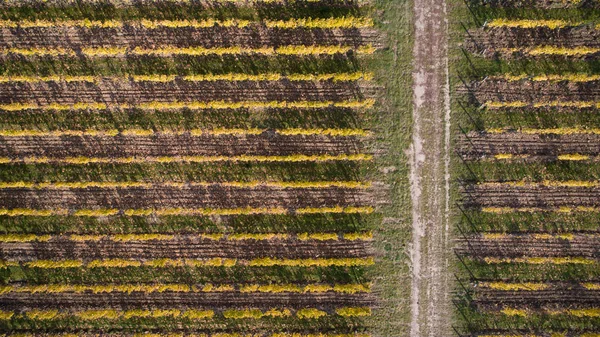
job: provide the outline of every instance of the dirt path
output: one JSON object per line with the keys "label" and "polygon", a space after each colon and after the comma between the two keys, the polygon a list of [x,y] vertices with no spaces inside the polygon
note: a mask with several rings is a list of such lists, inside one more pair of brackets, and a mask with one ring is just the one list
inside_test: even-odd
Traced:
{"label": "dirt path", "polygon": [[451,336],[451,311],[449,291],[449,257],[451,253],[448,240],[449,220],[450,113],[448,67],[448,26],[445,0],[414,0],[415,34],[413,77],[414,103],[413,110],[413,141],[410,151],[411,169],[410,173],[413,227],[413,236],[410,254],[412,265],[411,319],[410,336]]}

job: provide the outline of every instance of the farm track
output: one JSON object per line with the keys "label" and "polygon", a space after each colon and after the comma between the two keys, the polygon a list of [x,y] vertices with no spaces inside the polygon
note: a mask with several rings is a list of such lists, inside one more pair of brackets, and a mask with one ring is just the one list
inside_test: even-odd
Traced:
{"label": "farm track", "polygon": [[226,101],[230,102],[249,101],[281,101],[283,97],[288,101],[340,101],[373,97],[375,93],[375,87],[366,83],[346,82],[278,81],[244,81],[240,82],[220,81],[206,81],[194,82],[177,80],[165,83],[145,81],[144,82],[104,80],[97,84],[85,82],[40,82],[36,83],[14,82],[0,83],[0,104],[23,103],[33,102],[40,106],[56,103],[61,104],[88,103],[123,104],[135,104],[151,102],[195,102]]}
{"label": "farm track", "polygon": [[188,135],[123,136],[112,137],[102,136],[34,137],[0,137],[0,156],[8,157],[45,156],[55,158],[78,156],[111,157],[147,156],[198,156],[213,155],[226,156],[249,155],[290,155],[299,154],[310,155],[333,154],[354,154],[362,152],[363,146],[357,137],[303,136],[284,136],[266,133],[259,135],[192,136]]}
{"label": "farm track", "polygon": [[485,156],[492,156],[498,154],[521,154],[535,156],[555,156],[563,154],[570,154],[595,155],[600,153],[600,135],[584,134],[562,135],[547,135],[514,133],[492,134],[488,133],[470,132],[467,136],[461,135],[458,140],[456,147],[459,154],[465,159],[473,159]]}
{"label": "farm track", "polygon": [[221,27],[201,28],[176,28],[160,27],[151,29],[126,25],[121,28],[94,28],[62,27],[40,28],[0,28],[0,48],[25,48],[60,47],[73,49],[103,47],[125,47],[129,48],[166,45],[178,47],[191,47],[218,48],[229,47],[260,48],[268,46],[277,47],[289,45],[346,45],[356,47],[367,45],[378,47],[382,46],[381,38],[375,29],[366,28],[340,29],[308,29],[304,28],[288,29],[270,28],[257,26],[244,28]]}
{"label": "farm track", "polygon": [[457,253],[479,258],[488,257],[508,258],[529,257],[583,257],[596,259],[600,259],[600,237],[586,238],[579,238],[572,240],[550,239],[537,239],[529,237],[519,237],[517,236],[504,239],[492,240],[487,239],[477,236],[471,236],[466,239],[459,240],[459,245],[456,249]]}
{"label": "farm track", "polygon": [[487,79],[480,82],[472,82],[469,88],[463,87],[457,89],[457,93],[470,93],[478,102],[483,103],[490,101],[499,102],[521,101],[528,102],[553,101],[600,101],[600,81],[580,82],[570,82],[566,81],[557,83],[545,81],[510,81],[501,80]]}
{"label": "farm track", "polygon": [[170,309],[177,308],[193,308],[198,310],[220,308],[233,308],[248,307],[269,309],[275,307],[296,308],[315,307],[368,306],[374,303],[373,297],[368,294],[342,294],[326,293],[320,294],[306,293],[302,294],[290,293],[255,293],[251,294],[239,293],[165,293],[147,294],[139,293],[121,294],[95,294],[91,293],[81,294],[25,294],[13,293],[0,295],[3,310],[18,310],[24,307],[37,308],[57,307],[63,309],[87,309],[91,307],[127,309],[144,308],[166,308]]}
{"label": "farm track", "polygon": [[528,29],[507,27],[487,29],[482,29],[470,30],[463,45],[467,50],[473,53],[481,53],[487,56],[493,55],[497,50],[505,48],[524,48],[545,45],[569,48],[580,47],[596,48],[600,46],[600,30],[596,29],[592,26],[586,26],[582,27],[567,27],[559,29],[553,29],[546,27],[541,27]]}
{"label": "farm track", "polygon": [[371,253],[368,242],[360,241],[335,241],[331,240],[323,241],[312,240],[308,241],[288,240],[274,241],[262,240],[226,241],[216,242],[209,239],[183,240],[174,239],[169,241],[105,242],[77,242],[71,241],[51,242],[4,243],[0,247],[0,258],[22,262],[39,260],[76,259],[94,260],[99,259],[139,259],[176,258],[202,259],[207,258],[259,258],[276,256],[280,258],[306,258],[317,257],[321,258],[368,257]]}

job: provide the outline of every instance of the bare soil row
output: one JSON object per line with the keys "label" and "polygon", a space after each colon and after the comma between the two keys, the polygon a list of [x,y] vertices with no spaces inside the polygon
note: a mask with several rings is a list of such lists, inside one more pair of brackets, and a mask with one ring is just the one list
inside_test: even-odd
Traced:
{"label": "bare soil row", "polygon": [[3,243],[0,249],[0,258],[15,261],[58,260],[81,259],[85,261],[104,259],[125,259],[148,260],[166,258],[176,259],[183,258],[189,259],[222,258],[249,259],[269,257],[297,259],[306,258],[349,258],[368,257],[371,252],[369,243],[365,241],[330,240],[324,241],[313,240],[307,241],[292,240],[270,241],[266,240],[256,241],[249,240],[241,241],[228,241],[220,242],[207,239],[189,240],[175,240],[166,241],[141,241],[119,242],[101,241],[97,242],[85,241]]}
{"label": "bare soil row", "polygon": [[529,155],[536,156],[555,156],[563,154],[570,154],[595,155],[600,153],[600,135],[586,134],[556,135],[527,134],[515,132],[498,134],[471,132],[467,135],[461,135],[458,141],[457,146],[458,153],[465,159],[473,159],[500,154]]}
{"label": "bare soil row", "polygon": [[0,295],[3,310],[19,310],[25,308],[36,308],[45,309],[49,307],[65,310],[113,309],[125,310],[142,308],[149,310],[154,308],[161,309],[192,309],[196,310],[238,308],[256,308],[266,310],[274,308],[280,309],[299,309],[309,307],[329,308],[333,315],[333,307],[356,306],[368,306],[374,303],[373,297],[367,294],[311,293],[255,293],[251,294],[237,293],[154,293],[150,294],[136,293],[94,294],[90,293],[80,294],[74,293],[44,294],[7,293]]}
{"label": "bare soil row", "polygon": [[219,81],[206,81],[196,82],[180,80],[169,82],[156,82],[112,81],[107,79],[99,83],[79,82],[39,82],[35,83],[17,82],[0,83],[0,104],[23,103],[35,103],[41,106],[53,103],[63,104],[86,103],[127,104],[135,105],[140,103],[153,102],[193,102],[226,101],[230,102],[251,101],[340,101],[362,99],[366,96],[373,97],[375,93],[375,88],[365,83],[360,84],[356,82],[333,82],[329,81],[321,82],[297,81],[245,81],[241,82]]}
{"label": "bare soil row", "polygon": [[526,48],[538,46],[553,46],[565,48],[585,47],[592,48],[596,48],[600,46],[600,31],[590,24],[589,26],[573,27],[567,27],[559,29],[552,29],[547,27],[527,28],[519,28],[507,27],[474,29],[470,30],[464,42],[464,48],[473,53],[480,53],[486,56],[493,56],[499,49],[508,48]]}
{"label": "bare soil row", "polygon": [[355,47],[365,45],[382,46],[381,38],[375,29],[364,28],[358,29],[308,29],[304,28],[290,29],[269,28],[262,26],[251,26],[244,28],[225,27],[197,28],[190,27],[178,28],[159,27],[152,29],[127,25],[120,28],[51,27],[37,28],[0,28],[0,47],[7,48],[32,48],[57,47],[75,49],[95,47],[105,47],[152,48],[164,45],[179,47],[203,47],[207,48],[236,46],[248,48],[277,47],[288,45],[343,45]]}
{"label": "bare soil row", "polygon": [[303,136],[284,136],[273,133],[264,133],[260,135],[231,135],[213,136],[169,135],[165,134],[150,136],[68,136],[56,137],[52,136],[32,137],[0,137],[0,156],[7,157],[47,156],[53,158],[76,157],[80,156],[91,157],[101,157],[160,156],[199,156],[274,155],[292,155],[299,154],[310,155],[333,154],[353,154],[360,153],[364,146],[357,137]]}
{"label": "bare soil row", "polygon": [[488,78],[480,82],[474,82],[470,84],[470,88],[464,87],[459,88],[458,92],[471,94],[476,100],[482,104],[489,101],[502,102],[520,101],[533,103],[536,102],[559,101],[596,101],[600,100],[600,81],[580,82],[567,82],[527,81],[529,80],[515,81],[509,81],[497,79],[492,79]]}

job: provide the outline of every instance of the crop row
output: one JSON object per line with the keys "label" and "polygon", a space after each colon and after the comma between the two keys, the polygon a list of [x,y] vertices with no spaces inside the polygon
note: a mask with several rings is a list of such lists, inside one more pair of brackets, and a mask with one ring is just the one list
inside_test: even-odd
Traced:
{"label": "crop row", "polygon": [[[553,315],[568,315],[578,317],[600,317],[600,308],[582,308],[580,309],[547,309],[542,311],[546,314]],[[530,312],[529,310],[509,307],[504,307],[499,311],[503,314],[509,316],[520,316],[525,317],[529,316]]]}
{"label": "crop row", "polygon": [[130,334],[122,333],[104,333],[100,334],[80,332],[76,334],[70,333],[39,334],[27,333],[19,333],[1,334],[0,337],[371,337],[371,335],[363,333],[337,334],[324,333],[306,334],[289,332],[268,334],[263,336],[255,333],[248,334],[240,333],[214,333],[210,334],[196,333],[178,333],[174,332],[170,333],[150,333],[152,332]]}
{"label": "crop row", "polygon": [[[351,241],[364,240],[372,240],[373,237],[371,232],[351,232],[342,234],[334,233],[299,233],[295,234],[287,233],[238,233],[232,234],[210,233],[206,233],[190,235],[177,235],[186,239],[195,238],[207,239],[216,241],[227,240],[235,241],[246,240],[292,240],[296,239],[302,241],[312,240],[325,241],[331,240],[335,241],[340,240],[347,240]],[[146,234],[124,234],[102,235],[81,235],[75,234],[67,236],[40,235],[34,234],[0,234],[0,242],[4,243],[9,242],[47,242],[53,240],[57,240],[62,241],[66,239],[74,242],[90,241],[97,242],[97,241],[106,240],[118,242],[147,241],[167,241],[172,240],[177,236],[169,234],[148,233]]]}
{"label": "crop row", "polygon": [[[138,309],[121,311],[112,309],[97,310],[89,310],[69,312],[62,312],[58,310],[31,310],[19,312],[10,312],[0,311],[0,319],[7,320],[19,315],[30,319],[39,320],[49,320],[63,318],[71,316],[86,320],[111,319],[126,319],[144,317],[179,317],[191,319],[210,319],[214,317],[216,312],[212,310],[189,310],[169,309],[157,310]],[[293,315],[300,319],[314,319],[329,315],[326,311],[313,308],[298,309],[293,312],[289,309],[272,309],[268,310],[254,309],[232,309],[224,310],[221,314],[226,319],[260,319],[264,317],[289,317]],[[358,307],[344,307],[335,309],[335,314],[345,317],[351,317],[370,316],[371,312],[370,308]]]}
{"label": "crop row", "polygon": [[520,181],[513,181],[493,182],[489,181],[481,182],[477,183],[478,186],[487,187],[495,187],[499,188],[508,187],[537,187],[541,186],[548,187],[587,187],[591,188],[596,187],[600,187],[600,181],[576,181],[578,180],[560,181],[547,180],[541,181],[534,181],[522,180]]}
{"label": "crop row", "polygon": [[280,28],[284,29],[305,28],[333,29],[340,28],[368,28],[373,27],[373,22],[370,18],[360,17],[337,17],[335,18],[299,18],[287,20],[274,20],[254,21],[233,19],[223,20],[208,19],[204,20],[158,20],[158,21],[143,19],[136,21],[110,20],[101,21],[85,20],[68,20],[58,21],[42,20],[30,21],[26,20],[18,21],[0,21],[0,28],[51,28],[57,27],[100,28],[121,28],[125,26],[139,26],[147,29],[166,28],[208,28],[216,26],[231,28],[243,28],[253,25],[263,25],[269,28]]}
{"label": "crop row", "polygon": [[202,129],[180,130],[168,130],[164,129],[159,131],[150,129],[127,129],[119,130],[115,129],[107,130],[87,130],[83,131],[77,130],[60,130],[52,131],[30,130],[0,130],[0,137],[58,137],[89,136],[93,137],[98,136],[110,137],[123,136],[143,136],[166,135],[175,135],[179,136],[183,135],[200,136],[235,136],[260,135],[266,132],[272,132],[284,136],[293,136],[302,135],[304,136],[315,135],[337,137],[345,136],[350,137],[352,136],[365,137],[370,135],[369,131],[361,129],[303,129],[299,128],[287,129],[278,129],[274,130],[253,128],[254,129]]}
{"label": "crop row", "polygon": [[512,133],[516,133],[542,135],[554,134],[559,135],[586,134],[600,135],[600,128],[569,127],[561,127],[559,128],[536,129],[534,128],[521,128],[517,130],[513,129],[505,128],[485,129],[485,133],[497,134]]}
{"label": "crop row", "polygon": [[595,207],[581,206],[560,206],[562,207],[550,208],[522,207],[518,208],[508,207],[484,207],[480,210],[485,213],[501,214],[514,213],[539,213],[537,212],[546,213],[553,212],[565,214],[577,213],[584,212],[595,213],[600,212],[600,208]]}
{"label": "crop row", "polygon": [[600,109],[600,102],[588,101],[554,101],[538,102],[530,103],[523,101],[505,101],[501,102],[497,101],[489,101],[484,103],[484,106],[488,109],[515,108],[577,108],[581,109],[590,108],[595,108]]}
{"label": "crop row", "polygon": [[534,57],[539,56],[553,56],[576,57],[588,56],[600,53],[600,48],[580,46],[581,47],[568,47],[546,46],[536,46],[538,47],[518,48],[501,48],[497,51],[504,55],[509,55],[530,56]]}
{"label": "crop row", "polygon": [[178,284],[117,284],[83,285],[49,284],[42,285],[6,286],[0,286],[0,294],[11,293],[32,293],[30,294],[43,293],[53,294],[60,293],[86,293],[90,292],[95,294],[104,293],[128,293],[139,292],[148,294],[168,292],[185,293],[233,292],[248,293],[324,293],[329,292],[349,294],[364,293],[370,293],[370,285],[366,284],[338,284],[334,285],[318,284],[301,285],[289,284],[248,284],[234,285],[228,284],[218,285],[210,284],[198,285]]}
{"label": "crop row", "polygon": [[536,82],[572,82],[576,83],[583,82],[592,82],[600,80],[600,75],[581,73],[572,73],[570,74],[565,73],[561,74],[550,74],[534,75],[522,74],[518,75],[506,74],[498,76],[492,76],[487,78],[497,80],[504,80],[510,82],[514,82],[526,80]]}
{"label": "crop row", "polygon": [[[593,156],[576,153],[569,153],[571,154],[549,155],[543,157],[549,161],[553,160],[564,161],[580,161],[597,160],[599,156]],[[535,155],[503,153],[496,154],[491,158],[498,160],[504,160],[509,161],[516,160],[531,159],[535,159],[536,157]]]}
{"label": "crop row", "polygon": [[243,108],[252,109],[311,109],[337,107],[338,108],[369,108],[373,106],[375,102],[371,99],[364,100],[355,100],[338,102],[328,101],[239,101],[235,102],[217,101],[199,102],[201,101],[189,102],[150,102],[133,105],[127,104],[112,104],[108,105],[103,103],[86,103],[60,104],[54,103],[41,105],[30,103],[22,103],[4,104],[0,105],[0,110],[11,111],[18,111],[34,109],[53,110],[104,110],[109,108],[126,109],[155,110],[188,109],[239,109]]}
{"label": "crop row", "polygon": [[[482,288],[486,288],[494,290],[505,291],[538,291],[547,290],[553,288],[565,288],[565,285],[561,284],[546,283],[536,282],[511,282],[496,281],[492,282],[480,282],[476,285]],[[568,288],[579,287],[589,290],[600,290],[600,284],[596,283],[586,282],[579,283],[568,283],[567,286]]]}
{"label": "crop row", "polygon": [[[238,47],[217,47],[213,48],[197,47],[183,47],[167,46],[150,49],[138,47],[131,49],[124,47],[93,47],[83,48],[79,51],[81,55],[91,58],[102,57],[123,57],[131,55],[138,56],[155,56],[168,57],[176,55],[201,56],[206,55],[240,55],[244,54],[261,55],[271,55],[310,56],[344,54],[352,51],[360,55],[369,55],[374,53],[377,49],[369,45],[356,48],[351,46],[331,45],[288,45],[290,46],[252,48]],[[58,48],[8,48],[0,51],[0,55],[43,56],[50,56],[54,57],[63,56],[77,56],[79,52],[72,49]]]}
{"label": "crop row", "polygon": [[511,264],[520,263],[536,265],[563,265],[567,264],[574,265],[597,265],[600,263],[596,260],[582,257],[528,257],[508,258],[488,257],[484,258],[485,263],[492,265],[501,264]]}
{"label": "crop row", "polygon": [[113,76],[92,76],[88,75],[72,76],[22,76],[18,75],[12,76],[0,76],[0,83],[13,82],[35,83],[42,82],[82,82],[97,83],[101,81],[108,80],[115,82],[133,81],[136,82],[171,82],[178,80],[197,82],[205,81],[209,82],[222,81],[279,81],[284,80],[293,81],[331,81],[335,82],[364,80],[369,81],[373,78],[373,73],[357,72],[352,73],[309,74],[286,74],[274,73],[252,74],[239,73],[217,74],[185,75],[181,76],[173,75],[162,75],[158,74],[150,75],[132,75],[119,77]]}
{"label": "crop row", "polygon": [[179,163],[183,162],[194,163],[229,162],[316,162],[339,161],[369,161],[373,159],[373,155],[363,154],[316,155],[311,155],[295,154],[297,155],[277,156],[243,155],[233,156],[173,156],[151,157],[114,157],[110,158],[92,157],[73,157],[59,158],[37,157],[11,158],[4,158],[0,157],[0,164],[15,163],[32,163],[36,164],[43,163],[59,163],[83,165],[94,163],[117,163],[121,164],[140,163]]}
{"label": "crop row", "polygon": [[[0,209],[0,215],[13,216],[43,216],[66,215],[80,216],[101,217],[121,215],[132,216],[162,216],[185,215],[197,215],[201,216],[222,215],[241,215],[264,214],[274,214],[278,215],[287,214],[292,214],[291,210],[280,208],[225,208],[221,209],[205,208],[188,209],[182,208],[148,209],[129,209],[125,210],[113,209],[83,209],[71,211],[64,209],[43,210],[39,209]],[[368,206],[362,207],[346,207],[339,206],[335,207],[309,207],[294,209],[293,214],[309,214],[344,213],[349,214],[360,213],[369,214],[374,211],[373,207]]]}
{"label": "crop row", "polygon": [[484,27],[495,28],[505,28],[503,27],[514,28],[529,29],[545,27],[545,28],[556,29],[570,27],[581,26],[587,24],[584,22],[572,22],[564,20],[559,19],[555,20],[546,20],[524,19],[519,20],[509,19],[502,19],[494,19],[486,23]]}
{"label": "crop row", "polygon": [[89,261],[77,260],[39,260],[26,262],[8,261],[0,261],[0,267],[23,266],[34,268],[50,269],[73,268],[115,268],[138,267],[144,266],[157,268],[172,267],[201,267],[205,266],[220,267],[246,266],[251,267],[268,267],[277,266],[300,267],[324,267],[339,266],[348,267],[373,265],[375,263],[374,258],[319,258],[297,259],[287,259],[271,258],[270,257],[247,260],[224,258],[200,259],[170,259],[168,258],[142,261],[138,260],[116,259],[94,260]]}

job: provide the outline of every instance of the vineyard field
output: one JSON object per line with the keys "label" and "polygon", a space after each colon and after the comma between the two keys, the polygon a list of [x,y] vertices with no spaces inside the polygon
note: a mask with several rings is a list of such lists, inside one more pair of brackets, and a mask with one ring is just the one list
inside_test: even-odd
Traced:
{"label": "vineyard field", "polygon": [[460,63],[456,68],[455,112],[458,123],[455,146],[458,157],[456,167],[459,197],[457,223],[458,240],[456,250],[459,273],[456,300],[459,333],[469,336],[490,337],[551,337],[598,336],[600,332],[598,286],[600,279],[598,253],[600,233],[598,229],[598,195],[600,140],[597,136],[599,101],[598,40],[600,14],[597,1],[470,1],[459,15],[466,20],[460,28],[461,42]]}
{"label": "vineyard field", "polygon": [[391,3],[339,0],[82,0],[0,1],[0,336],[15,337],[131,336],[136,337],[365,337],[401,334],[410,309],[401,304],[409,288],[397,286],[407,282],[405,248],[407,240],[405,157],[402,153],[408,113],[396,107],[407,105],[409,83],[395,83],[407,73],[410,45],[399,38],[408,35],[410,18],[402,15],[408,11]]}

